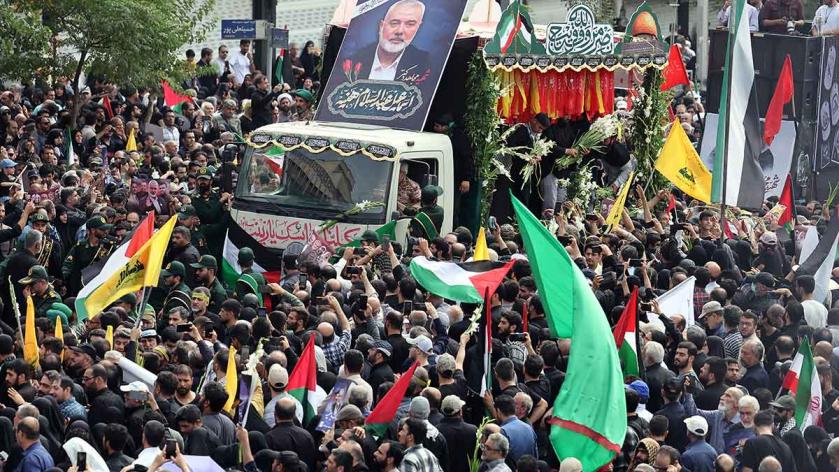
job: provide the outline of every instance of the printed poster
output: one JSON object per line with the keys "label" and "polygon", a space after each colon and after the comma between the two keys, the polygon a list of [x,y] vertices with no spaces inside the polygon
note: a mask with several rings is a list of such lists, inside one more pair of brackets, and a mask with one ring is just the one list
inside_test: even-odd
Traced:
{"label": "printed poster", "polygon": [[367,0],[356,7],[316,113],[316,120],[323,121],[373,124],[418,131],[423,130],[433,97],[444,69],[466,6],[466,0]]}

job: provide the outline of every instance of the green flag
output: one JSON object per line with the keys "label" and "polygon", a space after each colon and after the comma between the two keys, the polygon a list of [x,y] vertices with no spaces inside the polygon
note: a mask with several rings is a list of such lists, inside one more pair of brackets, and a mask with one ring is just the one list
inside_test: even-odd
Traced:
{"label": "green flag", "polygon": [[542,296],[549,327],[553,335],[564,338],[571,338],[571,349],[566,377],[554,405],[550,441],[559,458],[575,457],[581,461],[584,471],[594,471],[610,462],[621,449],[627,426],[625,397],[622,371],[614,338],[605,315],[585,277],[558,241],[521,202],[511,195],[514,209],[538,291]]}

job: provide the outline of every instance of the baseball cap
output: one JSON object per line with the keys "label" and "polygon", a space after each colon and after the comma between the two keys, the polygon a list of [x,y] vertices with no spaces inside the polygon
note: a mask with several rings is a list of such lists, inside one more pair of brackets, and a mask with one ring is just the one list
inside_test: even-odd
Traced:
{"label": "baseball cap", "polygon": [[411,418],[422,419],[428,419],[430,412],[430,405],[428,400],[424,397],[419,396],[415,396],[411,401],[409,407],[408,414]]}
{"label": "baseball cap", "polygon": [[149,393],[149,388],[144,382],[140,381],[135,381],[125,385],[121,386],[120,389],[123,392],[138,392]]}
{"label": "baseball cap", "polygon": [[0,161],[0,165],[3,169],[12,168],[16,167],[16,162],[10,159],[7,158]]}
{"label": "baseball cap", "polygon": [[466,403],[456,395],[449,395],[443,399],[441,406],[441,411],[444,415],[448,416],[452,416],[458,413]]}
{"label": "baseball cap", "polygon": [[164,277],[175,276],[179,276],[184,277],[186,272],[185,268],[181,262],[177,261],[171,261],[161,272],[161,276]]}
{"label": "baseball cap", "polygon": [[92,229],[101,229],[107,231],[111,229],[113,225],[107,223],[104,217],[100,216],[95,216],[87,220],[86,224],[87,228]]}
{"label": "baseball cap", "polygon": [[29,270],[27,276],[19,280],[20,285],[28,285],[37,281],[44,280],[49,280],[49,278],[46,270],[43,266],[39,265],[33,265]]}
{"label": "baseball cap", "polygon": [[437,358],[437,364],[436,368],[439,373],[452,372],[456,369],[456,365],[454,357],[450,354],[447,353],[442,355]]}
{"label": "baseball cap", "polygon": [[421,195],[421,200],[425,201],[429,201],[443,194],[443,190],[442,187],[432,185],[428,185],[422,188]]}
{"label": "baseball cap", "polygon": [[783,395],[776,400],[769,403],[769,405],[780,409],[787,410],[795,410],[796,406],[795,399],[790,395]]}
{"label": "baseball cap", "polygon": [[768,245],[776,244],[777,242],[777,235],[773,232],[766,232],[762,234],[760,238],[760,242],[761,242]]}
{"label": "baseball cap", "polygon": [[92,345],[86,343],[78,346],[73,346],[68,349],[78,353],[83,354],[90,356],[93,361],[98,360],[98,354],[96,350]]}
{"label": "baseball cap", "polygon": [[717,301],[709,301],[703,305],[701,313],[699,317],[700,319],[709,314],[723,311],[722,305]]}
{"label": "baseball cap", "polygon": [[382,340],[378,340],[373,343],[373,348],[381,352],[389,358],[392,354],[392,345],[388,341]]}
{"label": "baseball cap", "polygon": [[406,338],[406,342],[411,345],[415,346],[421,351],[426,354],[431,354],[433,350],[433,343],[428,337],[424,335],[420,335],[415,338]]}
{"label": "baseball cap", "polygon": [[35,212],[32,216],[31,218],[33,222],[49,222],[49,218],[44,214],[40,212]]}
{"label": "baseball cap", "polygon": [[233,109],[237,108],[237,104],[235,100],[231,99],[227,99],[223,101],[223,105],[224,107],[235,108]]}
{"label": "baseball cap", "polygon": [[143,330],[140,335],[140,338],[149,338],[153,337],[155,338],[157,337],[157,333],[155,329],[146,329],[148,330]]}
{"label": "baseball cap", "polygon": [[642,380],[635,380],[626,387],[635,391],[639,396],[642,404],[646,404],[649,399],[649,388],[647,384]]}
{"label": "baseball cap", "polygon": [[207,167],[203,167],[197,170],[197,179],[212,179],[212,175]]}
{"label": "baseball cap", "polygon": [[368,229],[363,232],[361,237],[361,241],[372,241],[378,243],[379,241],[379,236],[374,230],[370,230]]}
{"label": "baseball cap", "polygon": [[193,205],[185,205],[180,208],[178,215],[179,219],[184,219],[198,215]]}
{"label": "baseball cap", "polygon": [[217,269],[217,262],[214,256],[208,255],[203,255],[197,263],[189,264],[194,269]]}
{"label": "baseball cap", "polygon": [[695,415],[685,419],[684,421],[687,427],[688,431],[695,435],[704,437],[708,432],[708,424],[705,418],[699,415]]}
{"label": "baseball cap", "polygon": [[768,287],[773,288],[775,285],[775,279],[773,275],[767,272],[759,272],[755,278],[755,281]]}
{"label": "baseball cap", "polygon": [[269,385],[270,385],[276,388],[284,388],[288,383],[288,372],[282,365],[278,364],[273,364],[270,369],[268,379]]}

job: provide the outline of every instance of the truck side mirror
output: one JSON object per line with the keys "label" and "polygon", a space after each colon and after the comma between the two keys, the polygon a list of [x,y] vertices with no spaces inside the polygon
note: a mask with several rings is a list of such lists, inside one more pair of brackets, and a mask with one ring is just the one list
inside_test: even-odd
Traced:
{"label": "truck side mirror", "polygon": [[438,184],[438,176],[433,174],[428,174],[426,177],[427,182],[426,185],[430,185],[437,186]]}

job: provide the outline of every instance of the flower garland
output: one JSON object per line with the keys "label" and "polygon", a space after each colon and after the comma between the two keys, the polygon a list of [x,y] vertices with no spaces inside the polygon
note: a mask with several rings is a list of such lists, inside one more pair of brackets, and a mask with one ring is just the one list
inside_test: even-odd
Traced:
{"label": "flower garland", "polygon": [[646,72],[642,86],[637,89],[637,93],[633,100],[633,108],[627,126],[628,143],[631,150],[631,154],[636,160],[636,177],[638,182],[647,182],[648,196],[652,196],[660,189],[670,186],[669,181],[653,169],[665,139],[665,131],[669,121],[669,110],[671,99],[670,93],[660,90],[663,79],[661,72],[653,69]]}

